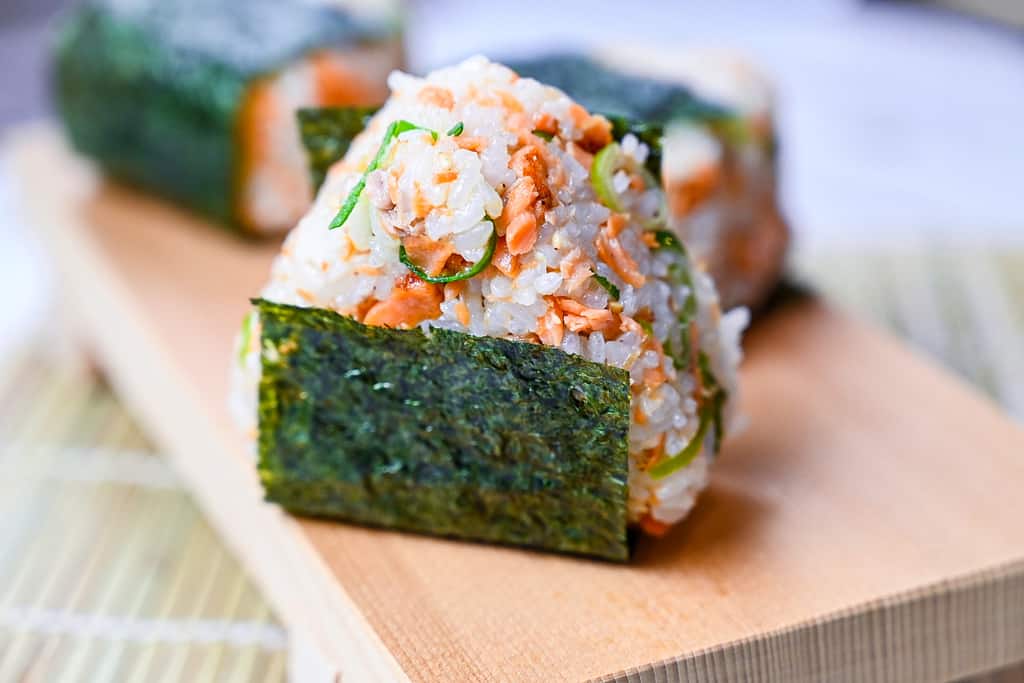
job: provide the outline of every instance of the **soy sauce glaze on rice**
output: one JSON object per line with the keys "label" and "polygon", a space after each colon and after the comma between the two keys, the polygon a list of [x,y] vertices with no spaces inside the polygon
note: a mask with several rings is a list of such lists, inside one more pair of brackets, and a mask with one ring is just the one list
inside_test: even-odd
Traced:
{"label": "soy sauce glaze on rice", "polygon": [[[744,308],[722,315],[713,283],[688,257],[676,238],[660,229],[663,195],[657,183],[643,168],[648,149],[630,134],[614,142],[608,121],[583,109],[561,92],[477,56],[419,79],[397,71],[388,78],[392,96],[329,174],[313,207],[286,239],[262,296],[275,302],[330,309],[367,324],[403,328],[440,328],[542,344],[629,371],[631,387],[629,522],[657,535],[685,516],[706,483],[709,463],[734,419],[740,334],[748,318]],[[255,427],[256,387],[260,370],[258,321],[251,315],[242,336],[234,406],[244,424]]]}

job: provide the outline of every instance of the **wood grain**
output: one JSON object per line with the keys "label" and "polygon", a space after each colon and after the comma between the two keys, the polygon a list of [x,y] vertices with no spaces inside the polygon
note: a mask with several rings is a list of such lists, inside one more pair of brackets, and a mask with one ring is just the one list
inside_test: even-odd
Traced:
{"label": "wood grain", "polygon": [[12,150],[27,203],[66,279],[79,316],[116,384],[175,462],[200,503],[261,584],[284,622],[323,658],[318,674],[341,671],[352,679],[475,680],[720,680],[745,676],[758,680],[939,680],[972,674],[1024,659],[1024,433],[990,404],[878,331],[811,300],[776,311],[750,336],[743,374],[748,430],[727,444],[694,516],[663,539],[643,539],[628,566],[290,518],[262,502],[243,438],[231,429],[224,406],[231,339],[250,296],[257,294],[275,248],[239,243],[173,209],[112,186],[72,183],[74,162],[46,129],[22,132]]}

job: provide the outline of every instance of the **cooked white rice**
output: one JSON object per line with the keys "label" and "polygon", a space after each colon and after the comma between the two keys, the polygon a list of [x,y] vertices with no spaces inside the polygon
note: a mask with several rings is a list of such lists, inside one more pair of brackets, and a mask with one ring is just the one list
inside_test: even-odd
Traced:
{"label": "cooked white rice", "polygon": [[[680,257],[667,249],[654,249],[644,226],[661,206],[661,191],[618,176],[613,180],[627,211],[615,215],[598,200],[586,166],[607,132],[603,119],[589,115],[560,91],[520,77],[502,66],[478,57],[419,78],[395,71],[389,79],[392,97],[352,145],[346,157],[333,168],[310,211],[287,238],[263,293],[264,298],[287,304],[328,308],[371,324],[441,328],[548,344],[597,362],[627,369],[631,375],[632,417],[630,432],[629,521],[656,533],[685,516],[706,483],[714,434],[708,429],[700,453],[685,467],[656,480],[646,470],[684,449],[697,432],[701,405],[700,378],[689,369],[677,370],[662,346],[680,335],[678,313],[690,295],[696,297],[696,342],[728,396],[724,409],[726,431],[731,425],[737,391],[736,367],[740,359],[739,338],[748,318],[745,309],[721,315],[712,280],[696,269],[692,274],[693,291],[669,271]],[[492,220],[502,236],[492,264],[470,280],[433,287],[429,295],[407,295],[411,272],[399,259],[400,241],[415,235],[447,245],[453,254],[472,264],[482,257],[491,234]],[[248,344],[235,368],[234,411],[243,425],[255,430],[256,388],[260,371],[258,321],[254,321]],[[399,135],[379,170],[368,176],[363,198],[341,229],[327,227],[377,151],[389,123],[403,119],[440,133],[437,141],[420,129]],[[537,219],[532,231],[513,227],[520,214],[506,210],[531,171],[543,190],[530,205]],[[623,152],[641,164],[648,150],[630,135],[621,142]],[[599,274],[619,289],[617,302],[592,275]],[[530,133],[539,127],[556,132],[551,142]],[[465,130],[458,137],[443,134],[461,121]],[[536,176],[538,154],[543,174]],[[534,223],[528,216],[517,227]]]}

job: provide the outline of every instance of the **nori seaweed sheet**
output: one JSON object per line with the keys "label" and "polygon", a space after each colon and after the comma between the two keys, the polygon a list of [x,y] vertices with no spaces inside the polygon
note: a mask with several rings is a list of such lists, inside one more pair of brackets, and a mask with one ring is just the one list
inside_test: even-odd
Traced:
{"label": "nori seaweed sheet", "polygon": [[613,70],[588,57],[578,54],[553,54],[536,58],[510,61],[507,65],[521,75],[560,89],[590,111],[621,117],[646,124],[664,125],[673,120],[682,119],[710,121],[734,116],[730,109],[700,97],[682,85]]}
{"label": "nori seaweed sheet", "polygon": [[628,560],[627,522],[628,431],[631,418],[628,373],[544,346],[440,330],[425,333],[366,326],[334,312],[255,300],[262,324],[262,376],[259,389],[259,470],[267,498],[294,512],[424,533],[588,555],[618,561]]}
{"label": "nori seaweed sheet", "polygon": [[347,151],[354,137],[364,129],[369,119],[380,107],[324,107],[324,108],[301,108],[297,113],[302,141],[307,153],[314,190],[318,190],[322,184],[331,165],[342,158]]}
{"label": "nori seaweed sheet", "polygon": [[238,114],[248,85],[256,78],[267,75],[315,48],[346,45],[386,35],[390,28],[365,23],[336,8],[286,0],[84,0],[63,20],[57,35],[54,82],[59,110],[75,148],[98,161],[113,177],[158,193],[232,225],[238,225],[236,196],[239,158]]}

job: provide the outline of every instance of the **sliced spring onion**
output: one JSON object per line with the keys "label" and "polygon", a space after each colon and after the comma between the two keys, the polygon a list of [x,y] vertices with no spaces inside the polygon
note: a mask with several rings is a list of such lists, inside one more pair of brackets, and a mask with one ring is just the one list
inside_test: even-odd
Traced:
{"label": "sliced spring onion", "polygon": [[597,281],[600,286],[606,290],[609,295],[614,301],[618,301],[620,297],[620,289],[606,278],[596,273],[592,277]]}
{"label": "sliced spring onion", "polygon": [[619,212],[625,210],[619,196],[614,187],[614,175],[622,166],[622,154],[620,144],[612,142],[598,151],[592,162],[590,176],[595,192],[602,204],[614,211]]}
{"label": "sliced spring onion", "polygon": [[687,297],[680,308],[678,316],[680,338],[678,346],[672,344],[672,348],[667,349],[668,354],[672,357],[674,366],[678,369],[689,367],[691,362],[690,333],[690,328],[697,314],[697,302],[694,291],[694,286],[690,270],[688,254],[685,247],[675,234],[668,231],[658,230],[653,232],[659,250],[664,249],[678,254],[678,260],[669,266],[669,275],[675,283],[686,286],[688,290]]}
{"label": "sliced spring onion", "polygon": [[686,286],[689,291],[680,311],[680,322],[683,324],[689,324],[696,317],[697,311],[697,302],[694,290],[694,284],[692,279],[692,275],[687,265],[678,264],[674,269],[670,268],[670,272],[676,270],[675,277],[678,283]]}
{"label": "sliced spring onion", "polygon": [[685,247],[675,234],[671,232],[663,230],[653,231],[653,233],[659,249],[663,248],[685,254],[686,252]]}
{"label": "sliced spring onion", "polygon": [[459,121],[446,132],[446,135],[452,137],[461,135],[464,130],[464,123],[461,121]]}
{"label": "sliced spring onion", "polygon": [[[643,179],[646,188],[659,188],[659,183],[649,170],[622,152],[621,146],[616,141],[607,145],[596,154],[592,162],[590,176],[595,192],[603,205],[616,212],[624,212],[626,208],[619,193],[614,189],[614,178],[618,171],[639,174]],[[665,222],[666,209],[664,205],[654,217],[645,221],[644,225],[645,229],[652,230],[662,227]]]}
{"label": "sliced spring onion", "polygon": [[654,479],[661,479],[689,465],[699,453],[705,440],[709,427],[713,429],[714,438],[711,453],[717,453],[722,441],[724,428],[723,417],[724,405],[728,395],[724,388],[719,384],[710,367],[710,358],[702,351],[699,355],[698,366],[702,378],[704,402],[700,412],[698,430],[682,451],[652,467],[647,473]]}
{"label": "sliced spring onion", "polygon": [[546,141],[551,141],[555,136],[551,133],[538,129],[533,129],[532,134]]}
{"label": "sliced spring onion", "polygon": [[691,365],[692,351],[690,337],[690,328],[696,319],[697,311],[697,304],[692,277],[687,259],[684,257],[669,266],[669,274],[673,281],[687,287],[687,295],[678,313],[679,333],[679,346],[669,349],[669,354],[672,358],[674,366],[678,369],[687,368]]}
{"label": "sliced spring onion", "polygon": [[379,167],[383,162],[393,140],[403,133],[413,130],[421,130],[429,132],[435,142],[438,138],[437,132],[405,120],[395,120],[388,126],[380,146],[375,156],[362,175],[329,225],[329,229],[336,229],[344,224],[354,209],[364,189],[368,175]]}
{"label": "sliced spring onion", "polygon": [[706,405],[700,414],[697,432],[680,452],[656,464],[648,470],[648,474],[655,480],[663,478],[689,465],[700,452],[707,433],[708,428],[711,422],[711,409]]}
{"label": "sliced spring onion", "polygon": [[252,332],[252,324],[254,316],[254,311],[249,311],[243,319],[240,334],[240,341],[238,353],[238,362],[240,366],[244,366],[251,340]]}
{"label": "sliced spring onion", "polygon": [[468,279],[480,273],[491,262],[496,246],[498,237],[496,229],[492,228],[492,232],[484,253],[478,261],[459,272],[449,275],[432,276],[428,274],[411,260],[403,245],[399,249],[399,259],[411,272],[424,281],[436,284],[441,284]]}
{"label": "sliced spring onion", "polygon": [[700,352],[698,359],[698,364],[702,377],[702,382],[708,397],[708,403],[711,408],[711,418],[714,429],[714,435],[713,452],[717,453],[720,447],[724,433],[723,411],[725,402],[729,393],[721,386],[710,367],[710,359],[706,353]]}
{"label": "sliced spring onion", "polygon": [[660,182],[662,153],[664,134],[664,125],[656,123],[642,122],[618,115],[602,113],[612,124],[612,134],[614,139],[619,142],[628,134],[632,134],[648,146],[649,152],[645,166],[650,173]]}

